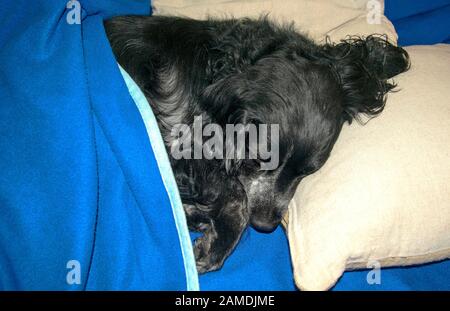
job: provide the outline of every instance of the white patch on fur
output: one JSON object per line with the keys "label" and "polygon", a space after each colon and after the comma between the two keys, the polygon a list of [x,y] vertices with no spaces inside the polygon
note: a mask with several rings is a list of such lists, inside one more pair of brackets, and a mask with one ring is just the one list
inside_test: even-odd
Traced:
{"label": "white patch on fur", "polygon": [[273,179],[264,175],[263,175],[251,181],[247,191],[248,197],[251,198],[255,196],[258,196],[265,192],[267,194],[266,195],[270,196],[272,191],[272,196],[273,194],[273,183]]}
{"label": "white patch on fur", "polygon": [[178,124],[184,123],[185,114],[188,110],[189,103],[190,99],[187,92],[183,89],[184,85],[178,82],[178,70],[172,65],[167,67],[158,74],[161,89],[163,96],[160,98],[153,100],[153,104],[156,105],[157,109],[160,113],[158,117],[159,123],[166,130],[160,131],[166,135],[162,135],[166,145],[170,146],[176,142],[176,137],[172,137],[171,133],[173,128]]}

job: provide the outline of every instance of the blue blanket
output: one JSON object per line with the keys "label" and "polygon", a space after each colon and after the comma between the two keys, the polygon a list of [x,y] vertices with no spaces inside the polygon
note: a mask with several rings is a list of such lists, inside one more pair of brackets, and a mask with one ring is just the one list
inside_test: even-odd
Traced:
{"label": "blue blanket", "polygon": [[198,289],[198,281],[184,215],[171,200],[163,180],[141,116],[126,87],[104,35],[102,18],[110,15],[132,13],[149,14],[148,2],[108,1],[84,1],[82,9],[75,0],[66,6],[67,1],[2,1],[0,10],[3,23],[0,35],[1,48],[0,87],[0,151],[0,289],[56,289],[61,290],[108,289]]}
{"label": "blue blanket", "polygon": [[425,1],[421,0],[417,1],[407,0],[385,0],[385,14],[393,23],[399,36],[399,44],[404,46],[407,45],[427,44],[446,43],[450,43],[450,0],[429,0]]}

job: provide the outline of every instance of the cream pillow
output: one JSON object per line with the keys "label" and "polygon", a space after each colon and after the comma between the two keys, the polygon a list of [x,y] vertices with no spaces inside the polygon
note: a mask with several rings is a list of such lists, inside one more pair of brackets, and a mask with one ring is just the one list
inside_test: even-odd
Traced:
{"label": "cream pillow", "polygon": [[393,43],[397,42],[397,35],[392,24],[384,15],[384,1],[377,0],[271,0],[153,0],[153,15],[174,15],[185,16],[202,20],[208,16],[221,17],[231,16],[238,17],[248,16],[255,17],[268,13],[270,18],[279,22],[294,22],[297,28],[319,42],[324,40],[327,35],[335,41],[350,35],[386,34]]}
{"label": "cream pillow", "polygon": [[386,107],[381,115],[364,126],[356,124],[345,126],[326,164],[316,173],[304,179],[291,202],[287,229],[289,240],[296,284],[300,289],[313,290],[326,290],[333,286],[345,270],[365,268],[374,261],[378,261],[381,267],[417,264],[450,258],[450,90],[448,86],[450,78],[450,45],[418,46],[407,48],[412,64],[410,71],[396,78],[400,92],[389,94]]}

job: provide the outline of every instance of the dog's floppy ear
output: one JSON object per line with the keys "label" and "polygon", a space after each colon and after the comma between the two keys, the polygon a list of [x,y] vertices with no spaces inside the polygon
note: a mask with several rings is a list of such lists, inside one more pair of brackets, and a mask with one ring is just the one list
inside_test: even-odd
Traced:
{"label": "dog's floppy ear", "polygon": [[400,47],[395,46],[388,42],[385,37],[372,35],[366,38],[354,37],[343,40],[337,44],[328,43],[322,46],[323,55],[337,78],[344,92],[344,120],[350,123],[354,119],[359,119],[358,115],[361,113],[370,118],[375,116],[383,110],[385,102],[385,94],[397,86],[387,80],[409,69],[409,57],[406,51]]}
{"label": "dog's floppy ear", "polygon": [[[222,128],[225,145],[225,167],[227,172],[231,173],[237,170],[240,166],[244,157],[239,157],[239,155],[248,155],[249,152],[254,152],[248,136],[248,128],[256,125],[260,123],[256,116],[251,113],[247,108],[257,101],[258,94],[256,89],[246,77],[245,73],[240,73],[224,78],[209,86],[204,90],[200,99],[200,103],[202,110],[206,112],[210,118],[211,122],[219,124]],[[227,131],[227,126],[231,126],[235,132],[231,136]],[[237,136],[241,138],[245,136],[245,144],[242,144],[237,141]],[[251,141],[254,142],[255,138]]]}
{"label": "dog's floppy ear", "polygon": [[240,121],[245,122],[246,118],[244,117],[237,121],[236,114],[245,106],[244,102],[251,100],[253,93],[245,74],[239,73],[221,79],[205,88],[200,97],[200,104],[203,110],[208,113],[216,123],[223,125]]}

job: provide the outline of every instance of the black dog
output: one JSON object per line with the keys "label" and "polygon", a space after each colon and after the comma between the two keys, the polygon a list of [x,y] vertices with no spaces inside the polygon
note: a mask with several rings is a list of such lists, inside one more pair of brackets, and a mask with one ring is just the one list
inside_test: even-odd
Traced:
{"label": "black dog", "polygon": [[279,164],[274,170],[261,170],[261,164],[268,159],[177,159],[170,157],[186,213],[189,227],[205,234],[195,241],[194,249],[198,271],[202,273],[220,268],[239,240],[241,235],[249,223],[259,231],[271,232],[277,227],[301,179],[318,170],[327,159],[345,121],[350,122],[361,114],[371,117],[381,112],[385,103],[385,94],[396,86],[386,80],[408,69],[409,61],[406,51],[389,43],[383,37],[351,38],[336,44],[317,44],[295,31],[292,25],[278,25],[263,17],[257,20],[247,19],[210,20],[202,21],[183,18],[130,16],[116,18],[105,22],[106,31],[117,60],[142,89],[155,113],[169,152],[179,137],[173,136],[173,128],[178,124],[193,124],[195,116],[203,115],[203,124],[214,123],[224,126],[228,124],[279,124],[278,150]]}

